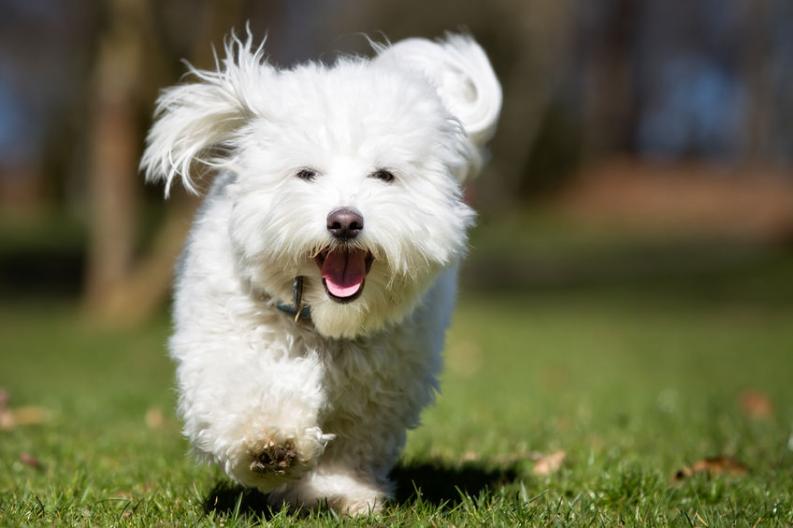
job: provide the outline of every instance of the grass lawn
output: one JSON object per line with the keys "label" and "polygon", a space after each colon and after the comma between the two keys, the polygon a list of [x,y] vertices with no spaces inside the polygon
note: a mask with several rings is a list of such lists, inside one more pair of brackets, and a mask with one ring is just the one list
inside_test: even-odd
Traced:
{"label": "grass lawn", "polygon": [[[260,495],[233,487],[218,470],[192,461],[173,412],[172,368],[163,349],[168,329],[165,317],[135,331],[99,331],[82,322],[71,305],[59,302],[0,304],[0,386],[8,392],[8,407],[37,423],[0,428],[0,525],[248,526],[266,518],[274,527],[304,522],[311,525],[357,524],[443,526],[555,525],[566,526],[790,526],[793,520],[793,296],[787,295],[793,284],[793,259],[786,257],[764,265],[742,264],[745,273],[724,273],[717,283],[690,277],[652,282],[651,287],[601,285],[491,294],[470,291],[462,298],[450,336],[442,394],[424,416],[424,425],[412,433],[400,467],[394,472],[399,485],[397,501],[378,519],[342,520],[325,511],[302,517],[264,509]],[[746,466],[737,474],[696,473],[677,482],[673,475],[707,456],[726,455]],[[564,451],[562,468],[544,476],[534,473],[535,462],[545,455]]]}

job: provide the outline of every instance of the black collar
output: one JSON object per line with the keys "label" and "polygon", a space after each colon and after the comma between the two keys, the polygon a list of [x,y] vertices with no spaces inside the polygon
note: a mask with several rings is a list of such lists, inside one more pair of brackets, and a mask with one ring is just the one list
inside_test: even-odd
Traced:
{"label": "black collar", "polygon": [[300,322],[311,323],[311,314],[309,305],[304,305],[302,301],[304,276],[296,276],[292,285],[293,303],[290,305],[278,300],[276,301],[275,306],[278,310],[292,317],[295,322]]}

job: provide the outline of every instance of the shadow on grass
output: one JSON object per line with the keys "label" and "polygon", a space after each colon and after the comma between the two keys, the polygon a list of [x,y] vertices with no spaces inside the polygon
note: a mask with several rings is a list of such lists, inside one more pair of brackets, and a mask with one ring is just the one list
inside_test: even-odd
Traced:
{"label": "shadow on grass", "polygon": [[222,479],[215,485],[204,500],[203,506],[204,512],[208,514],[213,512],[223,516],[248,516],[266,519],[272,518],[277,511],[268,504],[266,495],[257,491]]}
{"label": "shadow on grass", "polygon": [[461,502],[464,496],[476,497],[483,493],[511,483],[517,479],[517,472],[511,468],[487,469],[477,464],[469,463],[462,466],[447,466],[437,462],[431,463],[417,463],[397,466],[391,473],[391,478],[397,484],[395,503],[402,505],[411,504],[420,498],[425,502],[438,506],[445,505],[451,507]]}
{"label": "shadow on grass", "polygon": [[[405,465],[399,464],[391,473],[391,478],[396,484],[395,504],[408,505],[420,500],[433,505],[451,508],[460,503],[464,496],[476,497],[481,494],[511,483],[517,479],[517,473],[513,468],[487,469],[475,464],[451,467],[438,463],[415,463]],[[204,499],[204,511],[208,513],[212,512],[225,516],[247,516],[269,519],[279,510],[270,508],[265,494],[225,481],[219,481]]]}

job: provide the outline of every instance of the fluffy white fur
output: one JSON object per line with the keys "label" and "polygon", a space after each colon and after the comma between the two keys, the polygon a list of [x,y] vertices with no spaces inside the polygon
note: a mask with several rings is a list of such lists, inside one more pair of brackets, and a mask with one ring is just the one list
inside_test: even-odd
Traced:
{"label": "fluffy white fur", "polygon": [[[493,134],[501,103],[501,88],[482,49],[468,36],[452,35],[440,42],[412,38],[392,45],[375,45],[375,58],[341,58],[332,67],[310,62],[287,70],[273,68],[250,40],[231,39],[215,72],[190,69],[196,80],[163,92],[142,162],[149,180],[165,180],[166,194],[176,179],[195,192],[197,169],[218,174],[194,225],[178,268],[170,352],[178,365],[179,405],[186,434],[198,452],[221,465],[232,479],[270,494],[271,501],[305,507],[325,502],[338,511],[351,514],[378,510],[392,492],[387,477],[405,442],[406,429],[417,426],[420,412],[435,396],[445,330],[454,304],[457,263],[466,249],[466,232],[475,214],[461,199],[461,185],[481,168],[481,147]],[[333,301],[322,286],[315,255],[339,244],[326,230],[327,213],[341,206],[357,208],[365,219],[365,228],[351,244],[369,251],[375,257],[361,296],[346,305]],[[305,276],[304,301],[310,306],[312,322],[297,322],[275,307],[276,301],[290,302],[294,277]],[[262,454],[288,445],[296,455],[282,471],[258,472],[251,465]],[[396,176],[391,183],[370,176],[380,168]],[[306,167],[317,172],[312,182],[295,176]]]}

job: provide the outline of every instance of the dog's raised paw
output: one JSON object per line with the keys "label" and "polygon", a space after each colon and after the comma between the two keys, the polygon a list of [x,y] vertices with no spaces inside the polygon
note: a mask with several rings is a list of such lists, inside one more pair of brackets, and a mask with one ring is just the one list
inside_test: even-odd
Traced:
{"label": "dog's raised paw", "polygon": [[253,459],[250,464],[250,470],[254,472],[264,474],[268,473],[283,474],[291,467],[297,458],[297,452],[293,440],[287,440],[280,443],[270,442],[260,451],[254,455]]}

